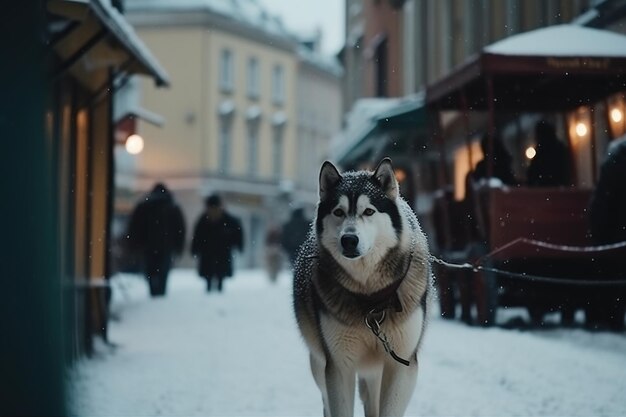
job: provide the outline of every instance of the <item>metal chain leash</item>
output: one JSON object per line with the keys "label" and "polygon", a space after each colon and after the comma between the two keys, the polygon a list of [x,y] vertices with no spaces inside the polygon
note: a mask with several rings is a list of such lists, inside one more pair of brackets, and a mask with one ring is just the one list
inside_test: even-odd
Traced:
{"label": "metal chain leash", "polygon": [[[410,366],[410,362],[398,356],[393,349],[385,333],[381,329],[380,325],[385,321],[386,315],[385,310],[378,312],[375,310],[371,310],[365,317],[365,324],[380,341],[382,343],[385,350],[393,359],[402,364],[406,366]],[[379,315],[379,318],[376,318],[375,315]]]}

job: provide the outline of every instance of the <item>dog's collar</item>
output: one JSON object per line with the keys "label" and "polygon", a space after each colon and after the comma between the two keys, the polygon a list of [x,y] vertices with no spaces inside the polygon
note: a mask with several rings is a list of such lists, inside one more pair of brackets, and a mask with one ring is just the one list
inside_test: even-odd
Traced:
{"label": "dog's collar", "polygon": [[[406,277],[411,266],[413,254],[411,252],[403,274],[387,286],[373,293],[368,294],[352,291],[340,283],[329,277],[334,274],[321,274],[322,279],[315,281],[316,292],[328,294],[332,298],[340,298],[349,299],[354,302],[342,305],[340,309],[353,309],[353,314],[355,313],[360,316],[372,313],[379,314],[386,310],[391,309],[395,312],[402,312],[403,308],[398,294],[398,290]],[[336,314],[338,318],[343,315],[337,310],[324,306],[328,309]],[[344,296],[339,296],[342,292]]]}
{"label": "dog's collar", "polygon": [[378,313],[391,308],[396,312],[402,312],[402,306],[398,294],[398,290],[407,275],[411,265],[413,255],[410,253],[406,268],[402,276],[386,287],[374,293],[368,295],[364,294],[354,293],[355,298],[360,305],[362,311],[369,313],[373,312]]}
{"label": "dog's collar", "polygon": [[397,291],[405,276],[403,276],[384,288],[372,294],[365,294],[349,291],[351,290],[346,289],[354,298],[359,308],[363,312],[381,312],[391,307],[396,312],[402,312],[402,306]]}
{"label": "dog's collar", "polygon": [[[410,366],[410,361],[398,356],[391,346],[390,342],[380,326],[385,319],[387,310],[392,306],[396,312],[404,311],[397,291],[407,275],[411,265],[413,254],[411,250],[406,268],[402,276],[386,287],[371,294],[363,294],[349,290],[338,282],[332,282],[327,278],[333,274],[320,274],[327,279],[315,280],[313,284],[313,301],[346,325],[355,325],[349,318],[363,317],[365,324],[381,342],[386,352],[396,361],[406,366]],[[343,304],[334,309],[329,305],[323,302],[322,293],[331,299],[347,298],[354,301],[351,303]],[[310,258],[320,258],[318,254]]]}

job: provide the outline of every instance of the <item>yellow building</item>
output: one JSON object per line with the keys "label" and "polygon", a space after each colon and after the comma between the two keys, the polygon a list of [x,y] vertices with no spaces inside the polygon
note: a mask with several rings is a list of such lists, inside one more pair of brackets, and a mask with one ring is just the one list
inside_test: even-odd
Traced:
{"label": "yellow building", "polygon": [[164,125],[159,127],[142,120],[137,121],[137,133],[146,139],[143,153],[118,164],[118,184],[124,184],[135,196],[148,190],[157,181],[164,181],[182,204],[190,232],[203,208],[203,198],[214,191],[221,195],[228,210],[243,221],[246,251],[237,261],[240,267],[255,266],[261,264],[265,229],[269,223],[284,221],[291,198],[298,196],[297,99],[298,41],[284,29],[280,21],[266,13],[255,1],[208,0],[164,1],[130,0],[126,2],[127,16],[140,36],[163,64],[170,70],[171,89],[157,90],[147,83],[142,84],[139,92],[141,105],[163,117]]}

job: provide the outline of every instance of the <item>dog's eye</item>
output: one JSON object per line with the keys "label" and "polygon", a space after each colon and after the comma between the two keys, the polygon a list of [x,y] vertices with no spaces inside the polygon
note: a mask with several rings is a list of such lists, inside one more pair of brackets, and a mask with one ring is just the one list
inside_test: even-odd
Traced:
{"label": "dog's eye", "polygon": [[363,215],[367,216],[371,216],[376,212],[373,209],[369,208],[368,208],[364,210]]}
{"label": "dog's eye", "polygon": [[337,209],[333,211],[333,214],[338,217],[343,217],[345,213],[344,212],[342,209]]}

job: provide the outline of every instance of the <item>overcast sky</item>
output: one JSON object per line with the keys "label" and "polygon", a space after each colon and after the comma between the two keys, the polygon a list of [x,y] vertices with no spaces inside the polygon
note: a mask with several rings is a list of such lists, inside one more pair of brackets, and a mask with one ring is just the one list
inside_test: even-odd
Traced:
{"label": "overcast sky", "polygon": [[323,30],[322,47],[322,51],[326,53],[333,54],[337,53],[343,44],[344,32],[344,17],[345,1],[339,0],[259,0],[271,13],[282,17],[283,21],[288,28],[297,33],[303,31],[306,33],[312,32],[318,26]]}

